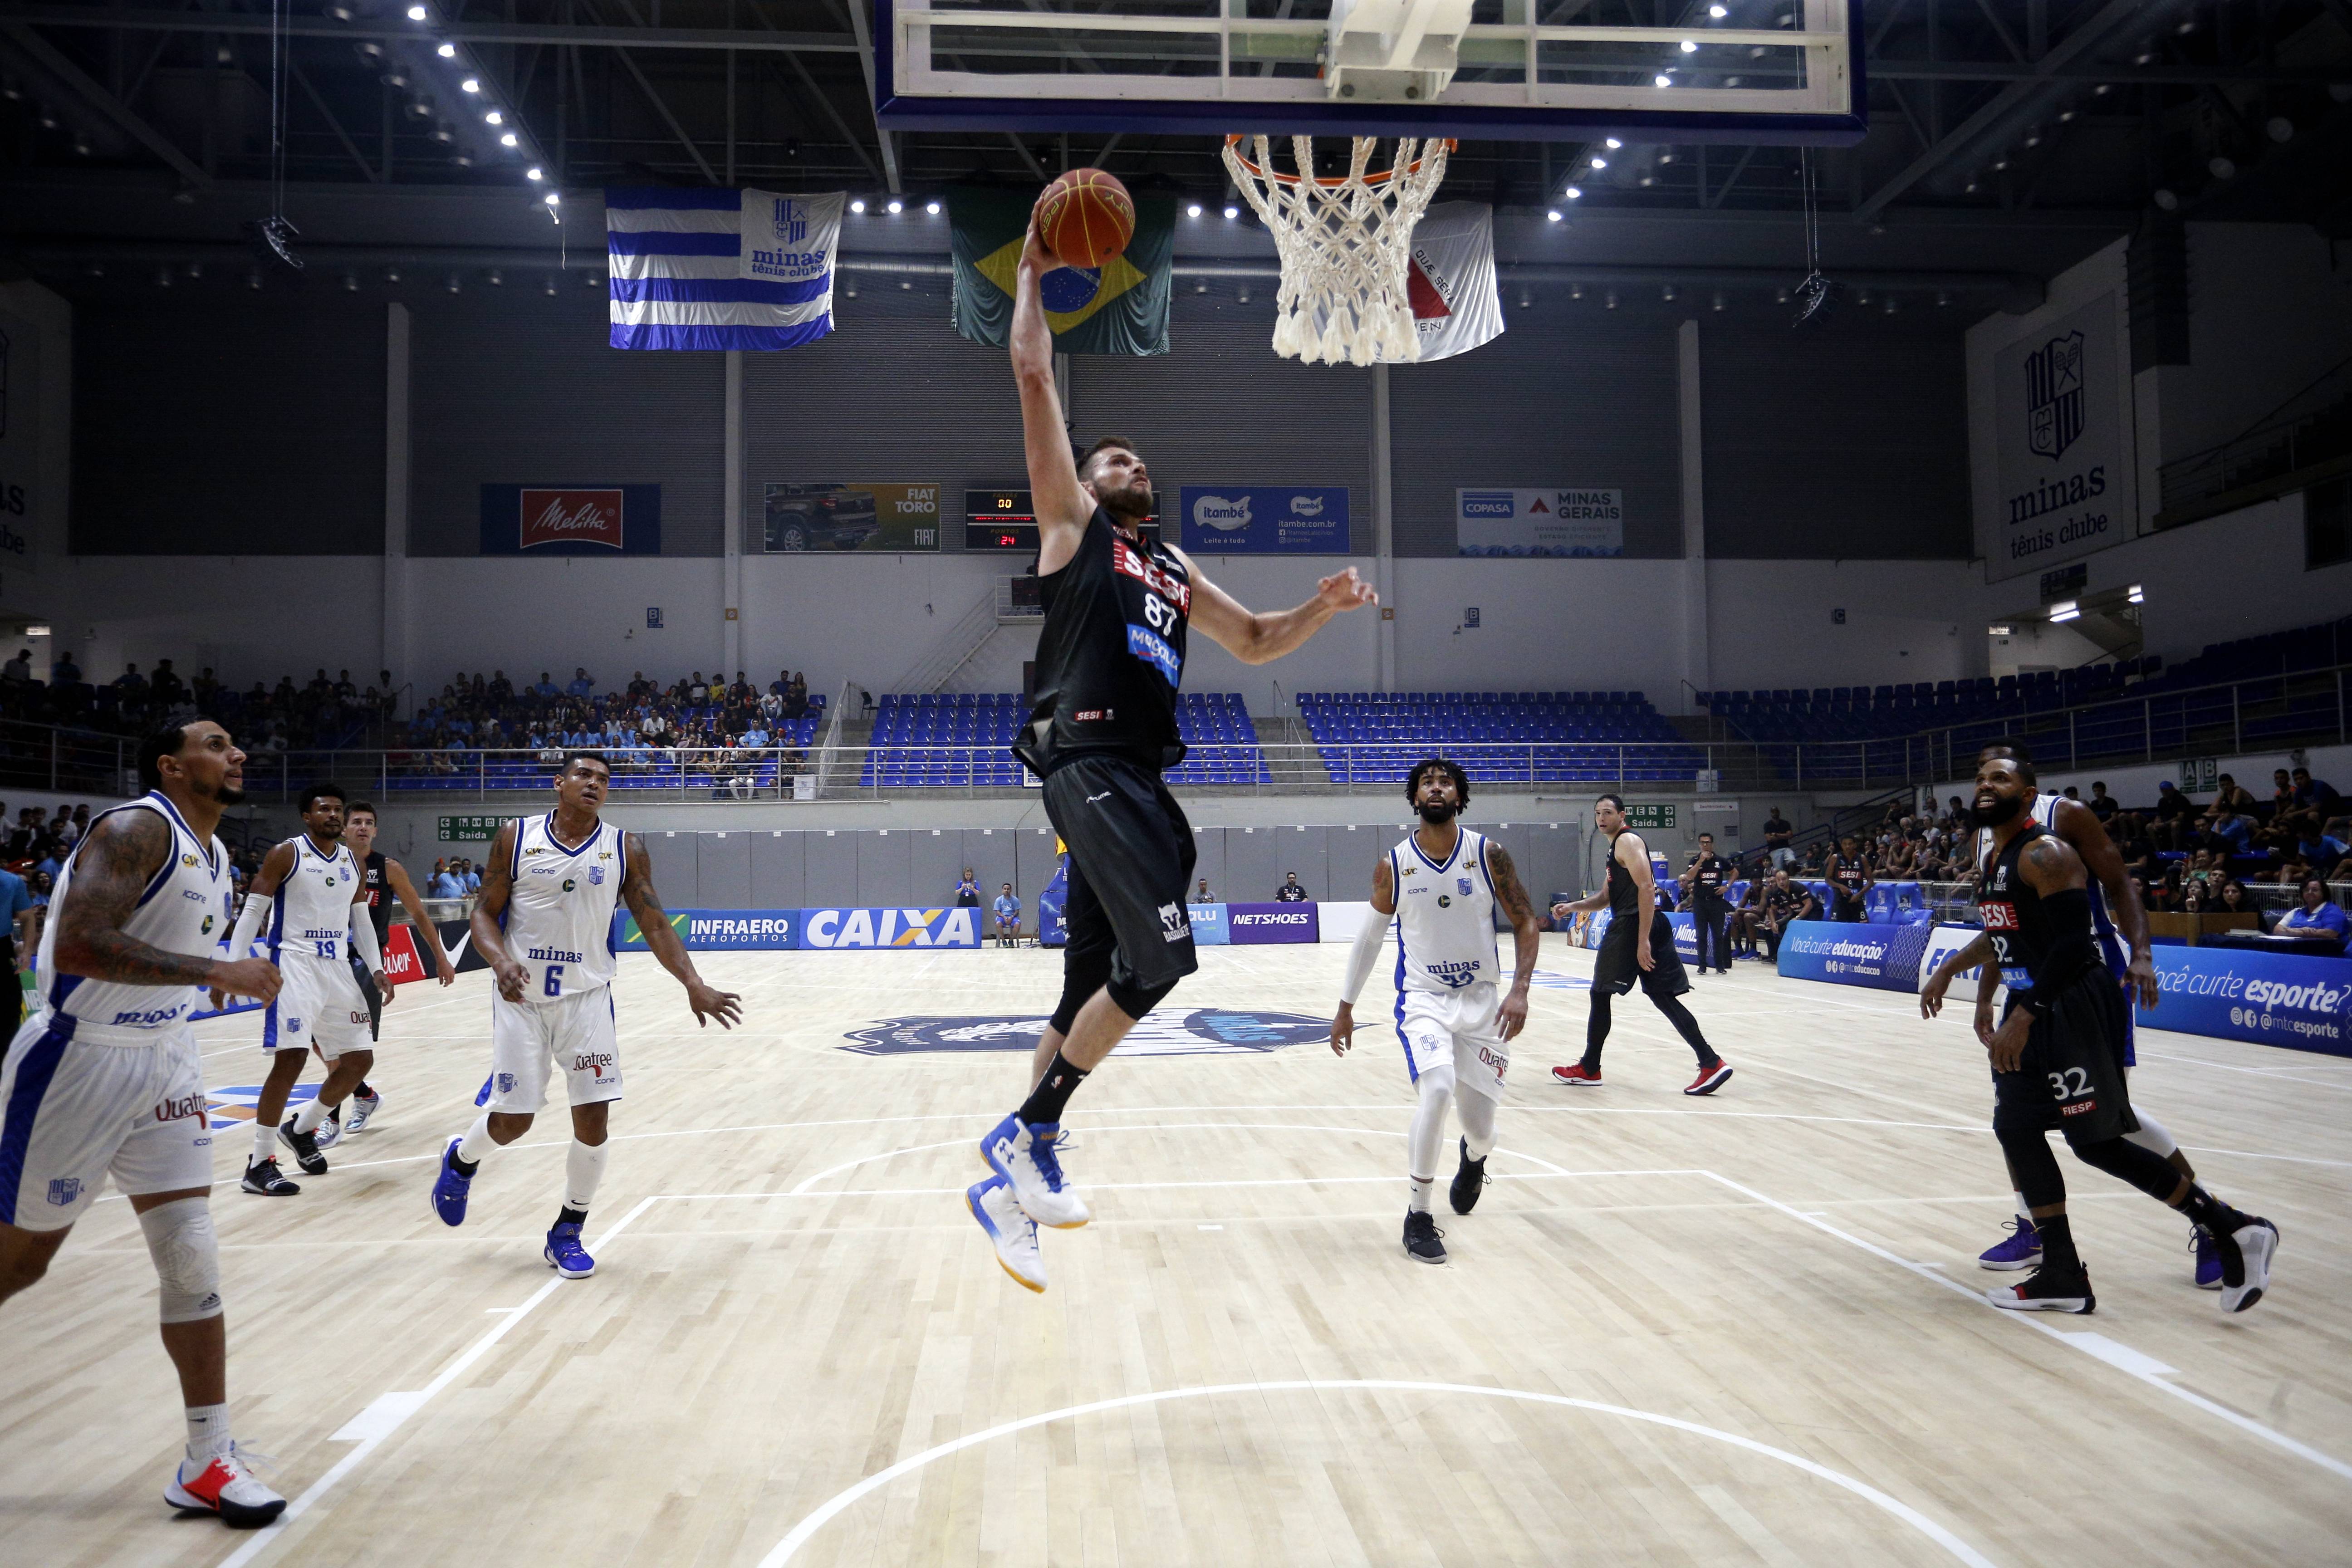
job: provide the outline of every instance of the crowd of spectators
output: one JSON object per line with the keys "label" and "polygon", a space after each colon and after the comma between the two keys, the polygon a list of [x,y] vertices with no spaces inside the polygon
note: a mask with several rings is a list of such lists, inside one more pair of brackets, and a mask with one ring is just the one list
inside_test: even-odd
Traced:
{"label": "crowd of spectators", "polygon": [[259,680],[243,691],[220,683],[210,666],[187,678],[166,658],[143,669],[134,661],[110,679],[89,679],[68,650],[52,662],[46,683],[36,676],[31,648],[21,646],[14,657],[0,664],[0,718],[120,735],[138,735],[204,714],[226,724],[248,752],[327,749],[356,743],[391,721],[394,701],[390,674],[381,670],[375,683],[362,686],[346,668],[331,679],[323,668],[300,687],[289,674],[271,687]]}
{"label": "crowd of spectators", "polygon": [[667,762],[714,773],[730,771],[730,753],[783,747],[788,768],[805,760],[794,743],[812,708],[805,675],[784,669],[762,689],[738,669],[732,682],[700,673],[664,685],[637,671],[621,690],[604,689],[583,667],[576,667],[570,680],[558,685],[550,670],[519,685],[502,671],[459,673],[436,694],[420,700],[404,731],[390,742],[394,766],[454,773],[463,769],[467,752],[515,750],[553,754],[574,749],[607,750],[618,772]]}

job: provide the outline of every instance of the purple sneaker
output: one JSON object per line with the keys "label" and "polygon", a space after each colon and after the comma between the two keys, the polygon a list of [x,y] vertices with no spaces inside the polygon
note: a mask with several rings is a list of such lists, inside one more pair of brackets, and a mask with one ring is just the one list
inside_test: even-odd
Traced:
{"label": "purple sneaker", "polygon": [[2223,1286],[2223,1273],[2221,1254],[2213,1237],[2202,1226],[2196,1226],[2193,1229],[2190,1249],[2195,1255],[2194,1282],[2197,1289],[2218,1290]]}
{"label": "purple sneaker", "polygon": [[2021,1215],[2011,1221],[2011,1235],[1979,1256],[1979,1267],[1990,1270],[2014,1271],[2036,1268],[2042,1260],[2042,1249],[2038,1231],[2030,1218]]}

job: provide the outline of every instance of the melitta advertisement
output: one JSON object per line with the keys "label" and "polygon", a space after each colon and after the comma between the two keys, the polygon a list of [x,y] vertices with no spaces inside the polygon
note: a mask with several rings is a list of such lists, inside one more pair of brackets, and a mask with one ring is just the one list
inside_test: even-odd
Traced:
{"label": "melitta advertisement", "polygon": [[547,554],[564,555],[658,554],[660,551],[661,488],[660,484],[572,483],[481,484],[478,551],[484,554]]}
{"label": "melitta advertisement", "polygon": [[1466,557],[1612,557],[1623,555],[1624,494],[1621,489],[1459,489],[1456,490],[1457,553]]}
{"label": "melitta advertisement", "polygon": [[1998,486],[1987,564],[1987,581],[1999,581],[2084,556],[2136,535],[2136,493],[2126,416],[2129,389],[2118,374],[2118,302],[2106,292],[2062,319],[1999,350],[1993,360]]}
{"label": "melitta advertisement", "polygon": [[1345,554],[1349,547],[1349,490],[1347,487],[1184,486],[1179,489],[1179,546],[1192,553],[1231,554]]}
{"label": "melitta advertisement", "polygon": [[1230,943],[1236,945],[1286,943],[1314,943],[1319,942],[1319,922],[1317,906],[1311,903],[1234,903],[1225,905]]}

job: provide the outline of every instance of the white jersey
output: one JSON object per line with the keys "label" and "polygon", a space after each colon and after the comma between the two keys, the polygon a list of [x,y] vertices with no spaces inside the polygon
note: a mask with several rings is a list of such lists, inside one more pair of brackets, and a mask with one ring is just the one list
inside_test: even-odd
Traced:
{"label": "white jersey", "polygon": [[508,952],[530,972],[523,1000],[533,1005],[605,987],[614,976],[613,921],[624,878],[625,834],[616,826],[600,823],[584,843],[568,847],[554,834],[552,813],[518,821],[510,866],[511,891],[501,923]]}
{"label": "white jersey", "polygon": [[[295,854],[295,864],[275,892],[267,932],[268,954],[274,963],[290,956],[341,961],[348,958],[350,930],[354,920],[352,904],[361,884],[361,874],[347,847],[338,844],[331,854],[322,856],[306,834],[287,841]],[[367,919],[363,907],[356,918]]]}
{"label": "white jersey", "polygon": [[[163,818],[172,832],[170,854],[121,927],[124,934],[155,950],[211,957],[232,924],[232,881],[227,854],[216,836],[200,840],[168,799],[158,791],[99,815],[90,826],[123,811],[149,811]],[[100,981],[59,973],[53,954],[79,863],[89,842],[87,834],[58,872],[37,958],[44,1001],[57,1025],[90,1026],[87,1030],[68,1026],[68,1037],[103,1038],[106,1030],[159,1031],[177,1026],[195,1005],[197,987],[142,985]]]}
{"label": "white jersey", "polygon": [[1389,852],[1400,945],[1395,982],[1401,997],[1407,991],[1446,993],[1496,982],[1500,973],[1494,924],[1495,896],[1486,863],[1487,845],[1483,834],[1461,828],[1452,855],[1442,862],[1431,860],[1412,836]]}

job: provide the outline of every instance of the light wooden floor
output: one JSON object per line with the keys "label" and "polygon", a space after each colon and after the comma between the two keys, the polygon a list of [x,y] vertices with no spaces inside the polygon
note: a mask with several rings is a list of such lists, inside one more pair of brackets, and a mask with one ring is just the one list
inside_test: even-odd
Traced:
{"label": "light wooden floor", "polygon": [[[618,995],[629,1094],[591,1235],[601,1274],[561,1284],[537,1257],[562,1178],[560,1122],[485,1166],[467,1227],[444,1229],[425,1204],[433,1154],[468,1121],[486,1061],[487,975],[403,993],[374,1077],[390,1106],[296,1201],[237,1194],[242,1136],[219,1139],[220,1213],[237,1432],[279,1459],[299,1518],[259,1537],[172,1518],[157,1494],[182,1436],[174,1384],[155,1341],[150,1263],[124,1203],[101,1201],[37,1289],[0,1310],[0,1560],[11,1564],[704,1564],[1804,1563],[2323,1563],[2352,1556],[2352,1061],[2150,1032],[2134,1092],[2168,1120],[2214,1185],[2284,1232],[2273,1297],[2237,1319],[2189,1287],[2185,1226],[2137,1194],[2066,1160],[2099,1314],[2024,1320],[1988,1308],[1973,1260],[2009,1213],[1980,1055],[1959,1016],[1923,1025],[1910,998],[1780,980],[1755,965],[1701,986],[1694,1008],[1739,1074],[1715,1100],[1683,1100],[1690,1056],[1638,998],[1620,1005],[1605,1089],[1568,1091],[1544,1077],[1581,1045],[1589,956],[1550,945],[1487,1194],[1474,1216],[1440,1215],[1454,1261],[1424,1268],[1399,1250],[1409,1094],[1393,1036],[1372,1028],[1345,1062],[1314,1044],[1259,1054],[1114,1058],[1075,1102],[1070,1166],[1096,1205],[1091,1228],[1046,1236],[1051,1292],[1032,1298],[999,1273],[959,1194],[981,1171],[971,1141],[1018,1097],[1025,1057],[1003,1052],[867,1056],[842,1049],[845,1030],[902,1013],[1034,1014],[1056,991],[1050,952],[703,954],[705,973],[745,994],[746,1031],[699,1033],[650,958],[626,957]],[[1344,949],[1215,949],[1169,1006],[1321,1013],[1345,953]],[[257,1083],[254,1025],[205,1025],[208,1084]]]}

